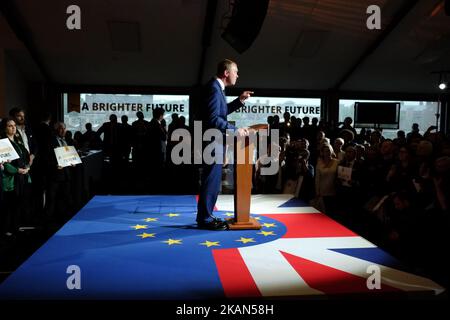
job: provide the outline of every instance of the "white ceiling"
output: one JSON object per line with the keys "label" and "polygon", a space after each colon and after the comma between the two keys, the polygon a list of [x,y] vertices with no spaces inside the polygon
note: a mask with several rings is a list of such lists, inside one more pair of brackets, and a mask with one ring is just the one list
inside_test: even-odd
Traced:
{"label": "white ceiling", "polygon": [[[74,85],[106,85],[186,87],[196,86],[200,65],[204,63],[203,83],[214,74],[216,62],[224,58],[230,58],[238,62],[240,71],[238,86],[256,89],[268,88],[275,89],[327,90],[334,87],[389,25],[400,8],[410,0],[271,0],[261,31],[251,47],[241,55],[220,37],[228,21],[222,18],[231,12],[229,0],[219,0],[215,17],[211,43],[202,62],[202,40],[207,0],[76,0],[33,1],[27,0],[15,0],[15,5],[46,71],[55,83]],[[429,93],[436,92],[437,75],[430,72],[440,70],[450,70],[450,16],[446,16],[440,0],[420,0],[371,54],[367,56],[342,85],[341,90]],[[30,80],[40,79],[39,71],[24,46],[12,36],[4,19],[0,17],[0,47],[4,47]],[[382,9],[382,30],[367,30],[366,25],[366,7],[377,3]],[[81,31],[71,31],[66,28],[66,7],[75,3],[81,7]],[[112,42],[123,46],[132,45],[133,51],[113,51]],[[119,33],[124,26],[135,30],[137,25],[139,32]],[[111,35],[111,22],[121,22],[112,26],[115,33]]]}

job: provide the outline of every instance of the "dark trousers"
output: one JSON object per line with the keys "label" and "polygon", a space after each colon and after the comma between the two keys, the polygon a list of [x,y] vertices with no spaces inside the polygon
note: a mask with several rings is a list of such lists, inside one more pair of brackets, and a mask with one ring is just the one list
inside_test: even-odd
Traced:
{"label": "dark trousers", "polygon": [[202,173],[201,184],[198,203],[197,217],[196,221],[201,223],[204,222],[211,222],[214,217],[213,212],[221,187],[222,177],[222,171],[225,149],[223,145],[216,144],[212,155],[215,159],[212,164],[208,164],[204,163],[202,167]]}
{"label": "dark trousers", "polygon": [[24,226],[32,225],[32,213],[31,188],[31,184],[25,183],[21,188],[20,194],[18,194],[16,190],[12,191],[4,192],[3,199],[1,206],[1,213],[2,217],[0,223],[0,227],[2,232],[9,232],[13,233],[18,231],[19,227]]}
{"label": "dark trousers", "polygon": [[16,191],[8,191],[3,193],[2,209],[0,215],[0,225],[2,234],[8,232],[13,233],[17,231],[19,227],[20,210],[21,205],[24,201],[19,201],[18,194],[17,196]]}
{"label": "dark trousers", "polygon": [[201,185],[198,203],[197,222],[208,222],[212,220],[214,207],[216,203],[220,190],[222,178],[222,164],[213,164],[211,165],[204,165],[202,174]]}

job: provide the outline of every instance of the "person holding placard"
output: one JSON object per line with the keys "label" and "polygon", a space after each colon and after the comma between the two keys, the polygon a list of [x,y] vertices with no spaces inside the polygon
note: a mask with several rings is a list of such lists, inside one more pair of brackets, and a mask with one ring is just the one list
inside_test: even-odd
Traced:
{"label": "person holding placard", "polygon": [[4,200],[3,207],[5,208],[1,223],[3,227],[2,233],[9,237],[13,236],[18,230],[21,215],[25,212],[26,206],[29,201],[26,200],[27,196],[25,191],[31,182],[29,172],[30,168],[29,157],[29,153],[23,144],[22,140],[17,137],[16,121],[12,118],[5,118],[2,122],[0,128],[0,134],[2,138],[8,138],[11,144],[19,156],[19,158],[3,164],[2,183],[2,188]]}
{"label": "person holding placard", "polygon": [[[0,208],[2,207],[3,199],[3,181],[2,183],[3,177],[3,173],[4,169],[3,162],[4,161],[0,160]],[[2,220],[0,217],[0,221]],[[0,216],[1,218],[1,214]]]}
{"label": "person holding placard", "polygon": [[46,206],[47,222],[57,224],[65,221],[71,210],[72,200],[71,191],[70,187],[71,175],[70,167],[61,167],[58,163],[54,149],[68,146],[68,145],[65,139],[66,127],[63,122],[57,122],[54,126],[55,132],[51,142],[52,152],[49,158],[50,160],[50,164],[48,196],[48,200]]}

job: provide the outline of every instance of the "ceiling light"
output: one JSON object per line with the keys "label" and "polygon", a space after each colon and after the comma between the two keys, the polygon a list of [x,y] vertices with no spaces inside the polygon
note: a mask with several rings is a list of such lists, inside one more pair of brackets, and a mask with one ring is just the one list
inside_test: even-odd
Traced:
{"label": "ceiling light", "polygon": [[446,90],[448,87],[448,82],[449,78],[447,76],[450,72],[449,70],[442,70],[440,71],[434,71],[430,73],[434,74],[438,74],[439,75],[439,79],[437,83],[438,88],[441,90]]}

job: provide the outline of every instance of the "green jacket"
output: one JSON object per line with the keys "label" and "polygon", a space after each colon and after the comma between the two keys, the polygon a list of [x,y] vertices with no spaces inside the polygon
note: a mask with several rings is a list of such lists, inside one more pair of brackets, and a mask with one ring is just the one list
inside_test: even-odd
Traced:
{"label": "green jacket", "polygon": [[[22,162],[28,163],[28,152],[24,146],[19,141],[17,142],[9,140],[18,154],[20,158],[13,161],[9,163],[3,163],[4,169],[2,177],[2,187],[3,191],[15,191],[15,175],[18,174],[18,169],[20,168],[19,163]],[[31,183],[31,179],[29,174],[27,174],[24,180],[28,183]]]}

